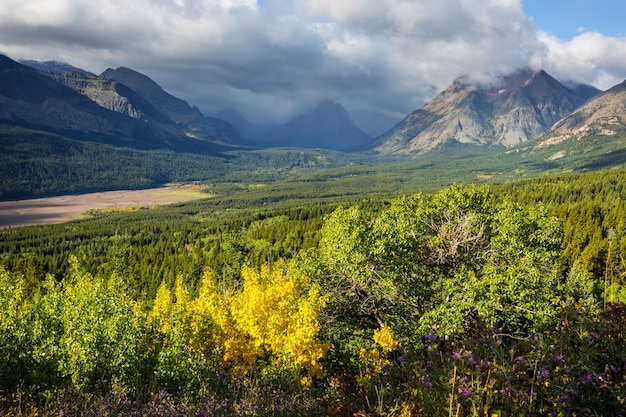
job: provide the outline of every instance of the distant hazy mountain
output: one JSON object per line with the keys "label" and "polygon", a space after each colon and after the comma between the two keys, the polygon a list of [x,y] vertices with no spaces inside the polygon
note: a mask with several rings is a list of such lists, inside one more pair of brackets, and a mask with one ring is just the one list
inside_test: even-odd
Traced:
{"label": "distant hazy mountain", "polygon": [[214,115],[214,117],[224,120],[230,123],[244,138],[254,142],[262,141],[270,130],[276,126],[272,124],[262,124],[254,123],[248,120],[236,110],[231,108],[227,108],[222,110]]}
{"label": "distant hazy mountain", "polygon": [[603,92],[599,89],[591,85],[568,81],[569,82],[563,82],[562,84],[569,89],[579,96],[587,100]]}
{"label": "distant hazy mountain", "polygon": [[374,145],[377,151],[385,153],[423,153],[449,141],[481,145],[499,145],[511,147],[542,134],[557,121],[571,112],[587,100],[589,89],[581,95],[567,88],[544,71],[533,72],[528,70],[504,77],[495,86],[479,87],[471,86],[463,76],[454,81],[452,85],[420,109],[412,113],[392,129],[378,138]]}
{"label": "distant hazy mountain", "polygon": [[321,148],[346,151],[363,148],[371,142],[372,138],[356,126],[345,109],[339,104],[329,101],[323,101],[310,111],[298,116],[284,124],[272,129],[267,135],[264,142],[273,146],[283,146],[313,148]]}
{"label": "distant hazy mountain", "polygon": [[116,69],[108,69],[101,74],[102,76],[116,81],[129,87],[153,106],[165,114],[176,123],[180,124],[187,135],[194,138],[231,144],[241,143],[242,139],[239,133],[231,124],[224,120],[204,116],[197,107],[192,107],[185,101],[173,96],[162,89],[158,84],[148,77],[131,69],[121,67]]}

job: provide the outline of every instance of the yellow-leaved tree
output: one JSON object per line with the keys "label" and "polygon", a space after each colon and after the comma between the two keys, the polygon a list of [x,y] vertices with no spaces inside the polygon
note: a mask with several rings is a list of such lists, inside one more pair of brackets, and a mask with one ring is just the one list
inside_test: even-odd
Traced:
{"label": "yellow-leaved tree", "polygon": [[212,273],[205,273],[201,281],[195,298],[191,298],[181,278],[177,279],[174,296],[163,286],[159,291],[149,318],[162,333],[173,332],[172,326],[180,326],[190,352],[203,355],[208,359],[220,354],[223,361],[231,364],[236,375],[245,375],[258,369],[261,362],[271,366],[294,371],[294,375],[302,376],[301,382],[305,387],[311,383],[311,378],[322,375],[323,369],[320,362],[329,347],[317,338],[319,331],[318,318],[327,301],[327,296],[320,293],[319,287],[307,278],[295,272],[295,265],[279,262],[273,268],[263,267],[259,270],[247,267],[242,270],[243,285],[241,289],[219,291]]}

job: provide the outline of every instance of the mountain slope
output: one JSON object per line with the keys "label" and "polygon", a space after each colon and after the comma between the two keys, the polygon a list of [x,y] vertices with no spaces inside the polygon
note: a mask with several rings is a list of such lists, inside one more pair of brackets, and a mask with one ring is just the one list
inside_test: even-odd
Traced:
{"label": "mountain slope", "polygon": [[108,78],[76,72],[58,72],[45,74],[80,94],[87,97],[104,108],[140,121],[154,128],[166,131],[177,136],[185,136],[181,128],[164,114],[160,112],[144,99],[128,87]]}
{"label": "mountain slope", "polygon": [[572,113],[555,124],[552,128],[547,136],[546,141],[556,141],[573,137],[580,138],[588,136],[612,136],[626,131],[626,80],[601,94],[595,97]]}
{"label": "mountain slope", "polygon": [[356,126],[345,109],[339,104],[324,100],[309,112],[298,116],[284,124],[272,129],[265,138],[265,143],[275,146],[284,146],[310,148],[322,148],[334,150],[348,151],[363,148],[371,142],[372,138]]}
{"label": "mountain slope", "polygon": [[98,77],[82,72],[54,72],[40,71],[12,60],[5,56],[0,55],[0,118],[4,123],[57,133],[70,138],[138,149],[167,149],[203,153],[213,153],[221,151],[214,143],[194,140],[186,136],[180,127],[132,91],[127,87],[102,77]]}
{"label": "mountain slope", "polygon": [[578,95],[558,82],[544,71],[523,71],[503,78],[497,85],[477,88],[468,83],[464,77],[455,80],[452,85],[420,109],[407,116],[403,121],[377,139],[374,147],[379,153],[423,153],[452,140],[464,143],[480,145],[499,145],[510,147],[517,145],[545,132],[555,122],[572,111],[584,102],[585,98]]}
{"label": "mountain slope", "polygon": [[5,56],[0,55],[0,118],[10,121],[23,122],[60,129],[109,134],[124,132],[127,128],[121,115],[101,107],[91,100],[32,68],[18,63]]}
{"label": "mountain slope", "polygon": [[185,101],[173,96],[165,91],[153,80],[143,74],[127,68],[120,67],[116,69],[110,68],[103,72],[100,76],[114,80],[129,87],[153,106],[167,115],[170,119],[179,124],[187,135],[193,138],[229,144],[237,144],[242,142],[241,136],[233,126],[224,120],[204,116],[197,107],[192,107]]}
{"label": "mountain slope", "polygon": [[622,168],[626,167],[626,81],[596,96],[570,114],[559,121],[545,134],[511,151],[523,156],[527,160],[533,160],[585,169]]}

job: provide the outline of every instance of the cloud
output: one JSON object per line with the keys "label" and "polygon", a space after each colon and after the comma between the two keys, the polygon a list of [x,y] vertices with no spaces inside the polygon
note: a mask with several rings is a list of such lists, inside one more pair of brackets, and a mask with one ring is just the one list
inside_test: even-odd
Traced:
{"label": "cloud", "polygon": [[[536,30],[532,22],[522,11],[520,0],[266,0],[258,3],[252,0],[44,0],[3,0],[0,4],[0,50],[16,59],[61,60],[99,74],[108,67],[126,66],[147,74],[171,93],[199,107],[207,114],[232,106],[249,117],[282,121],[325,99],[339,101],[352,111],[367,115],[377,111],[396,120],[421,106],[458,76],[466,74],[478,82],[524,66],[544,64],[558,76],[564,76],[571,67],[572,79],[608,83],[624,70],[624,41],[584,32],[569,42],[562,42]],[[578,63],[575,56],[585,58]]]}
{"label": "cloud", "polygon": [[593,32],[585,32],[568,41],[563,41],[546,33],[539,33],[539,39],[545,46],[545,52],[543,65],[546,70],[558,79],[567,80],[591,84],[604,90],[624,81],[626,77],[626,37],[619,38],[609,37]]}

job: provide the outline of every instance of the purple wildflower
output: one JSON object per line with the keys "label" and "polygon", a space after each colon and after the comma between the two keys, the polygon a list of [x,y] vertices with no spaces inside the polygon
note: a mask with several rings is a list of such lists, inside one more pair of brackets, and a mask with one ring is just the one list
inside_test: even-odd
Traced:
{"label": "purple wildflower", "polygon": [[583,378],[583,381],[587,383],[591,383],[593,380],[592,376],[590,374],[586,374]]}
{"label": "purple wildflower", "polygon": [[477,363],[477,362],[473,356],[471,355],[473,354],[469,354],[468,357],[468,362],[473,365],[476,365]]}
{"label": "purple wildflower", "polygon": [[559,354],[555,356],[555,361],[558,362],[564,362],[564,356],[561,354]]}
{"label": "purple wildflower", "polygon": [[462,387],[461,390],[463,396],[468,397],[472,397],[473,395],[473,393],[471,389],[466,387]]}
{"label": "purple wildflower", "polygon": [[516,361],[520,362],[524,363],[522,362],[526,362],[525,361],[524,357],[520,355],[521,356],[517,356],[515,359]]}
{"label": "purple wildflower", "polygon": [[455,351],[455,352],[452,353],[452,357],[456,360],[460,359],[460,353]]}
{"label": "purple wildflower", "polygon": [[550,374],[550,372],[546,369],[544,367],[544,370],[543,368],[538,376],[538,379],[547,378],[549,378]]}
{"label": "purple wildflower", "polygon": [[430,381],[426,380],[425,379],[424,386],[427,388],[432,388],[433,384]]}

